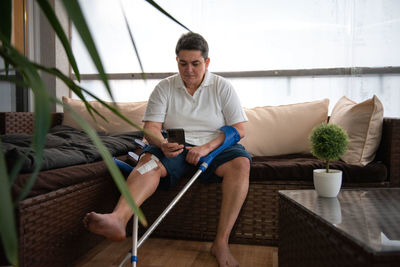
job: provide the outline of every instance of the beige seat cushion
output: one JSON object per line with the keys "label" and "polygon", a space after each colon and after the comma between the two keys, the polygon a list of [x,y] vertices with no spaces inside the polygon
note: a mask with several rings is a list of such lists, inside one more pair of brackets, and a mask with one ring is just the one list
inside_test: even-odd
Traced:
{"label": "beige seat cushion", "polygon": [[246,150],[253,156],[271,156],[298,153],[310,153],[310,143],[308,138],[311,131],[315,126],[327,121],[328,115],[329,99],[325,99],[317,101],[277,106],[268,106],[245,109],[246,114],[249,120],[246,126],[246,137],[242,139],[240,143],[245,146]]}
{"label": "beige seat cushion", "polygon": [[365,165],[373,161],[376,151],[380,144],[383,121],[383,106],[379,99],[374,95],[372,98],[360,103],[357,103],[344,96],[338,101],[333,109],[329,122],[335,124],[339,125],[347,131],[349,138],[349,144],[347,152],[340,158],[348,164]]}
{"label": "beige seat cushion", "polygon": [[[107,122],[94,113],[96,120],[95,122],[85,108],[86,107],[83,101],[69,98],[63,96],[62,101],[67,104],[75,111],[97,131],[103,131],[109,133],[116,133],[137,131],[138,130],[114,114],[107,108],[97,101],[89,101],[90,104],[109,121]],[[147,106],[147,100],[142,102],[137,102],[115,103],[120,112],[133,122],[143,128],[143,124],[142,120]],[[69,112],[65,111],[64,114],[63,124],[80,130],[80,126],[75,121]],[[106,102],[111,105],[112,105],[112,102]]]}

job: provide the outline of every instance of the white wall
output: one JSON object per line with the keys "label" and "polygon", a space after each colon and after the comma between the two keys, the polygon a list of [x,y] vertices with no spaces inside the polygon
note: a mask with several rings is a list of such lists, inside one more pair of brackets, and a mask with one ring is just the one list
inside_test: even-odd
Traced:
{"label": "white wall", "polygon": [[[70,66],[69,65],[67,56],[63,47],[61,43],[58,38],[56,38],[55,45],[55,60],[56,68],[60,70],[65,75],[69,76],[69,70]],[[68,38],[69,34],[69,21],[64,9],[63,4],[62,6],[61,0],[55,0],[54,6],[56,14]],[[70,96],[70,92],[68,87],[60,80],[56,78],[56,88],[55,95],[57,99],[61,100],[63,96]],[[63,107],[56,105],[56,112],[63,112]]]}
{"label": "white wall", "polygon": [[[69,75],[69,64],[64,49],[36,2],[32,0],[28,0],[27,10],[28,8],[28,41],[28,56],[31,60],[49,67],[57,67],[64,75]],[[50,75],[46,74],[42,74],[42,77],[52,96],[60,99],[64,96],[69,96],[69,89],[61,81]],[[69,30],[68,19],[62,5],[61,0],[49,0],[50,4],[54,7],[56,15],[68,37],[69,35]],[[63,111],[62,107],[54,105],[51,110],[58,113]],[[31,92],[30,97],[30,111],[33,111],[34,107],[33,95]]]}

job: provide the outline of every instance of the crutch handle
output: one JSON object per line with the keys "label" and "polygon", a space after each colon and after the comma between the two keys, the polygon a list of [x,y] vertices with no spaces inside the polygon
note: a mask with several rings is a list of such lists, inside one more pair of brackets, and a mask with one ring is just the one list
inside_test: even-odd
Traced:
{"label": "crutch handle", "polygon": [[130,173],[133,169],[134,168],[130,165],[122,161],[117,159],[114,156],[113,159],[115,163],[123,173],[123,174],[127,175],[130,174]]}
{"label": "crutch handle", "polygon": [[225,139],[223,143],[223,144],[213,151],[206,156],[200,158],[200,165],[201,163],[200,169],[204,172],[213,159],[221,152],[227,148],[237,143],[240,139],[240,135],[234,126],[224,126],[219,129],[225,133]]}

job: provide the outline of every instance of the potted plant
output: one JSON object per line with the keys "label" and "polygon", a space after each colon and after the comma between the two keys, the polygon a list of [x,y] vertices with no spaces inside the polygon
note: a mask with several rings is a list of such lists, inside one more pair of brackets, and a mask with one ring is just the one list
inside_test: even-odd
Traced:
{"label": "potted plant", "polygon": [[312,131],[310,136],[311,152],[315,157],[324,161],[326,168],[324,169],[315,169],[313,172],[313,176],[314,186],[319,196],[326,197],[336,197],[340,190],[342,179],[342,170],[329,169],[330,161],[337,160],[346,152],[348,144],[348,136],[345,130],[339,126],[334,124],[328,124],[324,123],[315,127]]}

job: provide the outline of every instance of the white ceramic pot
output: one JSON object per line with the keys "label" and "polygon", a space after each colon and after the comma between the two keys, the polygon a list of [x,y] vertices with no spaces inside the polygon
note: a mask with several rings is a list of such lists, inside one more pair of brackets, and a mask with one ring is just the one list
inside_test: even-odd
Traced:
{"label": "white ceramic pot", "polygon": [[343,171],[339,170],[330,169],[328,174],[325,169],[316,169],[314,170],[313,171],[313,178],[315,190],[316,190],[319,196],[324,197],[336,197],[338,194],[340,190],[342,181],[342,172]]}

